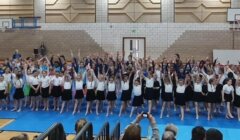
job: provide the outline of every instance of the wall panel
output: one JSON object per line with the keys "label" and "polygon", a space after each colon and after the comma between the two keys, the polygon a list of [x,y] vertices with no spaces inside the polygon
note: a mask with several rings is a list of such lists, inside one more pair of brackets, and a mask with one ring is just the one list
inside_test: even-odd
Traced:
{"label": "wall panel", "polygon": [[0,17],[3,18],[16,18],[26,16],[34,16],[34,4],[33,0],[0,0]]}
{"label": "wall panel", "polygon": [[96,9],[95,0],[46,0],[46,22],[51,23],[80,23],[95,22]]}
{"label": "wall panel", "polygon": [[161,0],[108,0],[108,21],[111,22],[117,22],[115,23],[122,22],[126,22],[133,23],[131,22],[144,23],[159,23],[161,19]]}
{"label": "wall panel", "polygon": [[191,22],[195,23],[212,22],[220,23],[222,22],[226,22],[227,16],[227,9],[231,7],[231,0],[175,0],[175,22],[187,22],[191,23]]}

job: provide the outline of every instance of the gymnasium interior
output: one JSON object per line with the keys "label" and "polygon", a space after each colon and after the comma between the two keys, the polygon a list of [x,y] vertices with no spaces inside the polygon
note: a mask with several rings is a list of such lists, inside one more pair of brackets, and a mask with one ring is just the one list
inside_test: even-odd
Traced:
{"label": "gymnasium interior", "polygon": [[[240,0],[0,0],[0,65],[4,64],[5,60],[11,57],[17,50],[21,55],[21,59],[35,58],[37,59],[41,57],[41,47],[44,46],[45,52],[44,57],[59,56],[63,56],[67,64],[71,64],[73,56],[76,56],[81,53],[81,58],[89,58],[90,55],[94,57],[99,56],[103,57],[107,54],[114,58],[120,56],[123,61],[127,61],[130,54],[136,59],[141,58],[148,60],[150,59],[161,64],[164,59],[171,61],[175,58],[176,54],[180,55],[182,61],[186,62],[194,58],[195,61],[208,60],[212,61],[216,60],[220,65],[239,65],[240,57]],[[102,112],[98,115],[95,114],[95,101],[93,105],[92,113],[85,115],[85,109],[87,105],[84,98],[82,104],[80,113],[72,114],[74,100],[70,101],[70,110],[62,113],[52,110],[52,97],[49,98],[50,106],[50,111],[42,111],[42,107],[37,111],[31,111],[31,108],[23,107],[22,112],[10,111],[13,107],[13,94],[9,93],[9,106],[8,110],[0,109],[0,140],[9,140],[13,137],[23,134],[28,135],[28,140],[120,140],[127,126],[136,118],[137,114],[129,117],[131,107],[127,108],[125,114],[118,115],[121,106],[120,95],[118,95],[112,115],[106,116],[108,102],[104,100]],[[203,109],[199,119],[195,120],[195,113],[194,104],[190,102],[191,111],[185,111],[185,117],[183,121],[180,120],[178,114],[173,108],[173,104],[171,104],[170,117],[159,118],[162,105],[161,99],[152,114],[155,118],[156,122],[156,126],[159,130],[159,139],[163,139],[163,135],[166,125],[173,124],[177,127],[177,134],[174,139],[181,140],[187,140],[191,139],[192,129],[196,126],[203,126],[206,130],[210,128],[215,128],[221,131],[224,140],[239,140],[240,133],[240,119],[238,122],[236,113],[233,119],[225,119],[225,113],[214,115],[213,119],[209,121],[207,117],[207,111]],[[159,140],[151,137],[153,134],[149,120],[144,117],[140,124],[141,130],[141,139],[146,140]],[[75,133],[75,122],[80,119],[86,119],[87,123],[79,133]],[[147,102],[142,107],[143,112],[148,112]],[[236,108],[232,107],[234,114]]]}

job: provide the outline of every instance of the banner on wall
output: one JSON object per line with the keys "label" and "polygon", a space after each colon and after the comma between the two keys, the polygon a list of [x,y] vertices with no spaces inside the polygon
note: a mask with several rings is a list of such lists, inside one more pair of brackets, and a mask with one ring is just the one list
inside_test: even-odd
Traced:
{"label": "banner on wall", "polygon": [[228,63],[229,60],[229,64],[231,64],[238,65],[240,61],[240,50],[213,50],[213,60],[217,59],[217,63],[224,64],[224,65]]}

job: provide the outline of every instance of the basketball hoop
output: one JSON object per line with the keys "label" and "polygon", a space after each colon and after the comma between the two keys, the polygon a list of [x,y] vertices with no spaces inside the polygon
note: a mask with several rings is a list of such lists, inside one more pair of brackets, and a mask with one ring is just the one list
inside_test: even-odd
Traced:
{"label": "basketball hoop", "polygon": [[235,24],[235,30],[240,30],[240,14],[236,14],[235,17],[235,22],[236,26]]}

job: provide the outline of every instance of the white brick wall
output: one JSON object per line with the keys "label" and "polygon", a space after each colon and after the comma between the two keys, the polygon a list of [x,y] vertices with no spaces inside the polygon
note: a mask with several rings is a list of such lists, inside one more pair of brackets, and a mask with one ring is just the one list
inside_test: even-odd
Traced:
{"label": "white brick wall", "polygon": [[[92,37],[104,50],[108,52],[121,51],[123,45],[122,43],[123,37],[146,37],[147,56],[151,55],[153,59],[159,57],[166,48],[170,46],[178,39],[181,34],[187,30],[229,30],[229,24],[223,23],[187,23],[189,24],[183,23],[126,23],[86,23],[88,24],[73,23],[69,24],[65,23],[49,23],[45,24],[41,23],[42,30],[84,30],[89,33]],[[135,32],[132,31],[135,30]]]}

